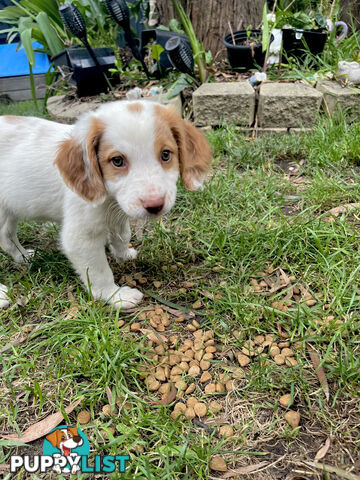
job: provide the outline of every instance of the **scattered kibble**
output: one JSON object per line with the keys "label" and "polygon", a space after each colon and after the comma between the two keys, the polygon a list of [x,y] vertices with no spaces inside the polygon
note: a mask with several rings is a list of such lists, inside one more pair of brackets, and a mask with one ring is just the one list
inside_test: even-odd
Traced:
{"label": "scattered kibble", "polygon": [[279,400],[280,405],[286,408],[288,408],[291,404],[291,395],[289,394],[285,394],[281,396]]}
{"label": "scattered kibble", "polygon": [[284,414],[284,418],[287,422],[293,429],[299,426],[300,422],[300,414],[299,412],[290,410]]}
{"label": "scattered kibble", "polygon": [[80,411],[77,417],[77,421],[81,424],[88,424],[90,421],[91,417],[90,413],[86,410],[81,410],[83,411]]}
{"label": "scattered kibble", "polygon": [[104,405],[102,409],[102,413],[107,416],[110,416],[111,414],[111,407],[108,403],[107,405]]}
{"label": "scattered kibble", "polygon": [[210,469],[214,471],[222,472],[226,472],[227,470],[227,466],[225,460],[220,456],[215,456],[211,458],[210,463]]}
{"label": "scattered kibble", "polygon": [[220,427],[219,432],[220,436],[225,436],[223,437],[229,438],[233,437],[234,433],[233,427],[230,425],[224,425]]}

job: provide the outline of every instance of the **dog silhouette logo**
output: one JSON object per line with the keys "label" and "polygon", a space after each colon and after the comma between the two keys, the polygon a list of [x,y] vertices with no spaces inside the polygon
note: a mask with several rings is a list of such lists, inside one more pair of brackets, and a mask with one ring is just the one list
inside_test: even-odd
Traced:
{"label": "dog silhouette logo", "polygon": [[43,455],[52,456],[54,460],[53,469],[57,474],[74,474],[82,470],[82,458],[88,456],[90,451],[89,441],[83,432],[77,427],[69,425],[61,425],[50,432],[45,438],[43,445]]}

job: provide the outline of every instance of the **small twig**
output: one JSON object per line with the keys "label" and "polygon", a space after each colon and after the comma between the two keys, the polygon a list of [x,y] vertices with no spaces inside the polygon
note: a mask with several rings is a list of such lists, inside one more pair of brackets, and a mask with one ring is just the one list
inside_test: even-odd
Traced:
{"label": "small twig", "polygon": [[346,471],[337,467],[333,467],[333,466],[322,463],[320,463],[309,461],[304,461],[304,463],[312,467],[323,470],[324,471],[330,473],[335,473],[338,477],[343,478],[349,480],[360,480],[360,476]]}
{"label": "small twig", "polygon": [[5,346],[0,349],[0,353],[2,354],[11,349],[20,345],[25,342],[32,337],[35,332],[43,325],[40,324],[36,326],[35,326],[33,330],[27,335],[21,335],[17,338],[11,342],[7,343]]}
{"label": "small twig", "polygon": [[292,0],[288,6],[284,9],[284,12],[288,10],[295,2],[297,0]]}
{"label": "small twig", "polygon": [[330,20],[332,18],[333,12],[336,2],[336,0],[332,0],[334,1],[332,2],[330,11],[329,16]]}
{"label": "small twig", "polygon": [[190,309],[189,308],[178,305],[170,301],[168,301],[150,291],[146,289],[143,291],[148,295],[153,298],[158,302],[169,307],[176,309],[188,314],[190,313]]}
{"label": "small twig", "polygon": [[210,427],[202,422],[196,418],[194,418],[193,421],[194,424],[199,427],[204,429],[207,433],[211,434],[215,433],[215,436],[217,436],[216,430]]}
{"label": "small twig", "polygon": [[273,7],[271,14],[272,12],[272,16],[273,15],[277,6],[278,0],[275,0]]}
{"label": "small twig", "polygon": [[232,27],[230,21],[228,21],[228,23],[232,39],[233,45],[236,45],[235,41],[235,37],[234,36]]}

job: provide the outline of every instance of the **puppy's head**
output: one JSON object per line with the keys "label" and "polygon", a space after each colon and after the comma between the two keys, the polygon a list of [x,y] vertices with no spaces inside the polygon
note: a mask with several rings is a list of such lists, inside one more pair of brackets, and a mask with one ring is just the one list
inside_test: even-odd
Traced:
{"label": "puppy's head", "polygon": [[51,443],[53,447],[56,447],[61,450],[65,448],[70,449],[74,448],[81,445],[84,442],[78,432],[76,427],[68,427],[66,428],[60,428],[47,435],[45,438]]}
{"label": "puppy's head", "polygon": [[191,124],[180,117],[173,108],[145,101],[140,102],[115,102],[103,105],[97,111],[82,116],[73,129],[72,136],[61,144],[55,162],[66,184],[86,201],[96,204],[103,202],[109,196],[115,198],[123,211],[129,216],[135,218],[153,217],[168,212],[174,204],[176,195],[176,184],[179,174],[184,187],[190,190],[196,190],[202,187],[211,161],[210,148],[203,134]]}

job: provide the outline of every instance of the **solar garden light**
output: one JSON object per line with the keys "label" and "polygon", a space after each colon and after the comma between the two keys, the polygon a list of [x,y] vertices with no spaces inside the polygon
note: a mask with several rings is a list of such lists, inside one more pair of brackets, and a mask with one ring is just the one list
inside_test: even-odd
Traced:
{"label": "solar garden light", "polygon": [[165,45],[165,49],[172,64],[177,70],[181,72],[189,75],[197,80],[198,80],[194,73],[194,62],[192,50],[189,44],[182,39],[182,38],[178,36],[174,36],[167,41]]}
{"label": "solar garden light", "polygon": [[[94,62],[97,68],[101,71],[103,69],[99,63],[93,50],[90,46],[87,39],[86,27],[84,19],[77,7],[71,3],[68,2],[63,5],[59,7],[59,12],[63,23],[66,28],[71,34],[77,38],[79,38],[86,48],[90,56]],[[110,89],[113,90],[112,86],[104,71],[103,73],[104,77]]]}
{"label": "solar garden light", "polygon": [[115,21],[119,25],[123,28],[126,42],[129,46],[135,58],[141,62],[144,71],[149,80],[150,78],[150,74],[146,65],[144,61],[143,57],[133,36],[131,32],[130,25],[130,12],[125,0],[105,0],[105,4],[108,11],[111,16]]}

